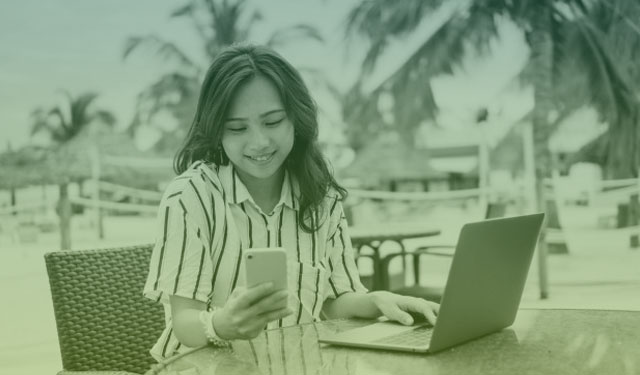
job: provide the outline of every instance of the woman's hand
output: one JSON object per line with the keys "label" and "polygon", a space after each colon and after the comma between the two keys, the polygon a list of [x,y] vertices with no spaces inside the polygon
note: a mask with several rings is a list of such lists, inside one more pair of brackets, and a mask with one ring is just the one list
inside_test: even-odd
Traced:
{"label": "woman's hand", "polygon": [[400,295],[384,291],[376,291],[368,294],[372,302],[379,310],[381,314],[392,320],[397,321],[405,325],[410,325],[414,323],[414,319],[408,312],[422,314],[434,326],[439,309],[439,304],[420,298]]}
{"label": "woman's hand", "polygon": [[213,320],[214,328],[219,337],[227,340],[238,339],[252,339],[258,336],[269,322],[283,318],[291,314],[292,310],[287,307],[288,294],[286,290],[276,290],[271,283],[264,283],[248,289],[243,287],[236,288],[231,294],[224,307],[214,313]]}

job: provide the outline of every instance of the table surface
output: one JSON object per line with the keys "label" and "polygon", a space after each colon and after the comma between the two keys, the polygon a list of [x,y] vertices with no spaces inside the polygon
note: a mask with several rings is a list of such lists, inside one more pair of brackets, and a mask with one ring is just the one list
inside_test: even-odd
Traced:
{"label": "table surface", "polygon": [[318,335],[324,332],[334,332],[371,323],[371,321],[353,320],[336,320],[266,331],[254,340],[234,342],[233,347],[224,349],[203,347],[175,360],[157,366],[148,374],[208,374],[263,374],[267,375],[328,374],[334,375],[435,374],[625,374],[633,375],[640,373],[640,311],[572,310],[547,310],[521,309],[513,326],[498,332],[435,354],[420,354],[339,347],[317,343]]}
{"label": "table surface", "polygon": [[395,241],[414,238],[428,237],[438,235],[442,232],[440,230],[420,223],[391,223],[383,225],[378,224],[372,225],[360,225],[352,226],[348,229],[353,242],[358,243],[386,240],[393,240]]}

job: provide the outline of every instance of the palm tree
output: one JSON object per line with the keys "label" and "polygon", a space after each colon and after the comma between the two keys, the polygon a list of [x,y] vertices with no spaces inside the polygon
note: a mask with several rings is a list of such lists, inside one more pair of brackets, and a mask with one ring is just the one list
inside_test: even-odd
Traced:
{"label": "palm tree", "polygon": [[[149,125],[153,126],[163,134],[155,147],[157,151],[172,152],[176,149],[176,141],[184,138],[189,127],[199,91],[199,86],[204,74],[205,68],[196,59],[191,57],[176,44],[154,34],[129,37],[125,45],[123,57],[126,59],[131,53],[142,48],[153,50],[160,58],[173,61],[176,65],[176,70],[160,77],[157,81],[140,93],[138,97],[136,113],[129,129],[134,133],[140,126]],[[187,19],[201,42],[204,55],[209,62],[225,47],[235,42],[247,40],[251,35],[255,24],[264,18],[258,10],[248,10],[246,0],[189,0],[186,4],[174,10],[169,17]],[[267,38],[266,45],[276,47],[298,39],[310,39],[322,42],[322,37],[314,27],[303,24],[297,24],[292,26],[276,30]],[[177,121],[176,129],[168,130],[154,126],[154,117],[163,112]]]}
{"label": "palm tree", "polygon": [[[616,66],[627,80],[628,84],[637,97],[640,93],[640,66],[636,63],[640,57],[640,24],[635,20],[640,20],[640,5],[636,3],[621,1],[612,3],[602,2],[591,8],[588,16],[605,35],[605,43],[616,58]],[[604,170],[605,178],[616,179],[637,176],[640,159],[640,151],[638,147],[638,141],[640,129],[636,126],[626,126],[618,124],[615,131],[607,132],[585,146],[571,159],[576,160],[584,160],[594,162],[601,165]],[[625,120],[635,124],[634,119],[631,117]]]}
{"label": "palm tree", "polygon": [[31,132],[32,136],[41,133],[47,134],[53,143],[53,148],[49,155],[42,178],[57,182],[59,186],[60,198],[56,208],[60,219],[61,241],[61,249],[71,249],[70,227],[71,211],[71,206],[68,195],[68,184],[70,180],[83,178],[87,173],[82,171],[81,161],[87,158],[78,158],[75,152],[71,150],[70,144],[74,141],[93,124],[99,123],[111,127],[115,124],[115,118],[113,114],[103,109],[92,108],[92,104],[96,99],[98,95],[90,92],[82,94],[76,97],[71,96],[68,92],[64,92],[68,102],[68,109],[58,106],[48,109],[40,107],[34,110],[31,115],[33,121]]}
{"label": "palm tree", "polygon": [[[550,115],[555,111],[561,114],[571,111],[577,98],[594,106],[604,120],[610,124],[610,134],[635,134],[633,139],[637,144],[637,99],[604,42],[605,36],[601,26],[593,20],[593,10],[607,0],[470,0],[465,2],[453,3],[459,5],[434,33],[427,37],[404,64],[373,91],[368,99],[373,102],[385,91],[397,96],[395,88],[414,87],[416,81],[423,84],[413,89],[411,96],[432,97],[429,81],[434,77],[452,72],[454,67],[459,66],[470,51],[467,47],[471,46],[481,55],[490,52],[491,41],[499,36],[498,21],[506,19],[514,23],[523,31],[531,52],[529,61],[520,75],[523,82],[533,86],[535,103],[531,114],[533,129],[537,205],[539,211],[547,211],[543,179],[548,177],[553,167],[548,147],[550,132]],[[391,40],[414,32],[423,19],[446,3],[453,4],[443,0],[408,0],[400,2],[391,0],[370,0],[361,2],[349,12],[347,20],[347,35],[363,35],[371,42],[363,64],[364,79]],[[410,122],[397,125],[406,133],[405,138],[411,139],[415,128],[425,116],[430,116],[437,111],[434,101],[423,100],[432,104]],[[541,298],[547,298],[546,273],[546,243],[543,230],[540,241],[539,256],[540,260]],[[568,101],[562,93],[563,84],[568,82],[575,87],[583,87],[584,96],[572,95]],[[394,112],[414,111],[413,104],[395,100]],[[637,167],[637,156],[628,161]],[[617,152],[612,144],[608,152]]]}

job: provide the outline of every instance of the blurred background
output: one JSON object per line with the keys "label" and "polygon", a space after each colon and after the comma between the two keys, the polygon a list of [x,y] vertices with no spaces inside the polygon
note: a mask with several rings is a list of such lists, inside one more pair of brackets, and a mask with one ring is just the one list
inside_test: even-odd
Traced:
{"label": "blurred background", "polygon": [[[639,178],[640,4],[632,0],[547,0],[543,1],[433,0],[197,0],[183,1],[11,0],[0,3],[0,276],[4,315],[0,322],[0,364],[15,374],[50,373],[62,369],[43,255],[50,251],[110,247],[154,242],[155,211],[165,185],[173,178],[172,160],[192,120],[200,84],[209,63],[224,46],[244,40],[271,45],[301,71],[319,107],[320,144],[337,177],[351,194],[345,204],[351,226],[362,228],[388,222],[422,224],[441,230],[440,237],[409,244],[454,243],[463,223],[484,219],[494,208],[504,216],[546,211],[547,221],[527,283],[522,305],[536,307],[640,309]],[[440,261],[422,262],[423,283],[443,284],[448,268]],[[29,364],[36,353],[40,361]]]}

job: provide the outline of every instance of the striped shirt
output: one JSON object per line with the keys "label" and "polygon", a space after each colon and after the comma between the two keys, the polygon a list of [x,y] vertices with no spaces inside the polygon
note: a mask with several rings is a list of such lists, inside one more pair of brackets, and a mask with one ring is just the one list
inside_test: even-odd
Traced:
{"label": "striped shirt", "polygon": [[281,246],[287,249],[289,304],[294,313],[285,318],[268,324],[267,329],[318,321],[325,298],[336,298],[345,292],[366,292],[366,288],[360,282],[342,205],[336,192],[332,192],[324,199],[321,210],[313,215],[312,221],[322,223],[316,232],[308,233],[302,230],[298,219],[299,203],[299,185],[286,172],[280,198],[272,212],[265,214],[254,201],[232,165],[218,166],[199,161],[171,182],[165,191],[159,207],[156,239],[144,292],[146,297],[165,304],[166,328],[150,352],[158,361],[182,351],[181,345],[173,333],[168,296],[175,295],[204,302],[209,306],[223,306],[235,286],[244,286],[242,253],[244,249]]}

